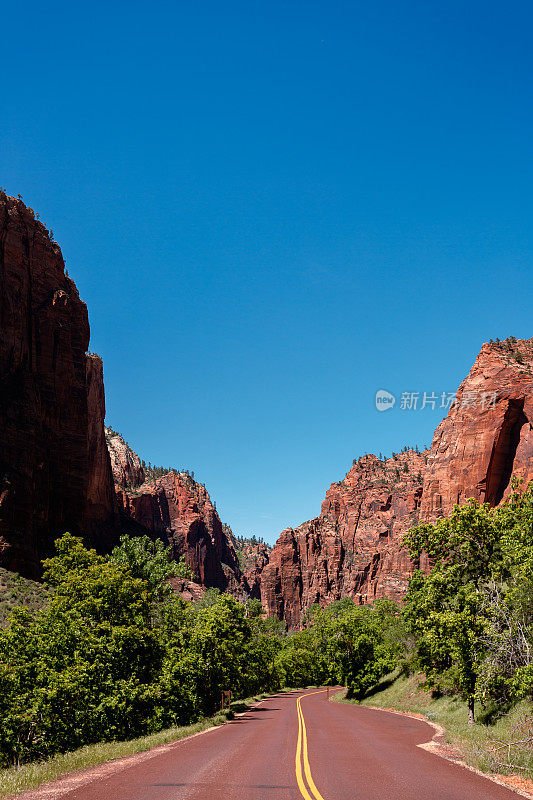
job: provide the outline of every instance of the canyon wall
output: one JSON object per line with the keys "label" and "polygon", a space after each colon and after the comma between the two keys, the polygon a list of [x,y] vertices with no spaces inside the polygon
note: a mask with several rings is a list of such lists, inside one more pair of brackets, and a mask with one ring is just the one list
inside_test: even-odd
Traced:
{"label": "canyon wall", "polygon": [[89,326],[87,308],[80,298],[74,282],[66,275],[61,250],[31,210],[19,200],[0,194],[0,565],[32,577],[40,575],[40,559],[53,553],[53,539],[66,530],[88,537],[89,543],[97,543],[103,530],[107,537],[115,538],[116,507],[103,430],[104,406],[101,361],[86,355],[89,342]]}
{"label": "canyon wall", "polygon": [[205,487],[192,479],[188,474],[171,470],[168,474],[134,488],[117,490],[124,514],[169,545],[175,559],[185,556],[188,565],[194,574],[194,580],[201,585],[237,593],[243,581],[237,554],[225,535],[221,521]]}
{"label": "canyon wall", "polygon": [[[231,530],[222,523],[205,487],[193,479],[187,472],[172,470],[163,475],[156,475],[160,470],[143,466],[141,460],[118,432],[106,427],[106,439],[110,456],[118,502],[125,522],[132,521],[137,524],[139,533],[146,532],[159,538],[171,547],[173,558],[177,560],[183,555],[194,576],[194,582],[200,586],[216,588],[236,594],[249,592],[249,588],[242,574]],[[188,585],[179,593],[184,594],[190,591],[193,596],[199,592],[194,586]]]}
{"label": "canyon wall", "polygon": [[251,597],[260,599],[261,595],[260,589],[262,572],[269,560],[273,547],[265,543],[256,541],[254,538],[249,539],[245,539],[238,540],[238,552],[243,574],[248,587],[248,591]]}
{"label": "canyon wall", "polygon": [[130,487],[137,487],[143,484],[147,477],[140,458],[132,449],[118,432],[117,432],[106,426],[105,431],[106,442],[109,453],[114,482],[116,487],[123,489]]}
{"label": "canyon wall", "polygon": [[408,450],[384,460],[370,454],[357,460],[343,480],[331,485],[322,504],[320,515],[294,529],[289,528],[282,532],[261,575],[261,599],[267,613],[285,619],[292,629],[300,626],[302,613],[313,603],[324,605],[346,596],[359,603],[367,603],[382,597],[400,598],[404,594],[413,567],[406,552],[400,546],[402,535],[418,520],[423,478],[427,454]]}
{"label": "canyon wall", "polygon": [[[237,592],[247,590],[235,549],[224,533],[223,526],[205,488],[185,474],[173,471],[157,480],[146,474],[139,458],[116,432],[104,430],[105,402],[102,361],[98,355],[87,353],[90,335],[87,309],[66,271],[59,245],[23,201],[0,194],[0,565],[30,577],[40,577],[42,559],[54,553],[53,540],[68,530],[101,552],[109,552],[123,533],[157,535],[170,545],[175,557],[185,555],[200,584]],[[192,584],[186,589],[194,594],[200,590]]]}
{"label": "canyon wall", "polygon": [[290,627],[299,628],[303,613],[313,603],[325,605],[346,595],[356,602],[367,603],[379,597],[401,598],[406,590],[409,578],[415,566],[401,547],[401,540],[405,531],[420,520],[431,520],[450,513],[454,505],[472,497],[495,506],[510,493],[512,475],[524,479],[525,485],[533,479],[533,340],[510,339],[484,344],[469,374],[459,388],[447,416],[436,429],[430,451],[425,453],[406,451],[384,461],[370,455],[358,460],[343,480],[330,486],[317,518],[282,532],[260,577],[262,602],[266,611],[286,620]]}
{"label": "canyon wall", "polygon": [[470,496],[494,506],[499,504],[509,493],[511,475],[522,477],[526,483],[533,479],[533,340],[510,339],[484,344],[466,379],[461,383],[450,411],[435,431],[425,476],[420,516],[426,520],[449,514],[455,503],[462,503]]}
{"label": "canyon wall", "polygon": [[254,536],[246,537],[235,537],[230,527],[224,524],[223,527],[226,535],[238,556],[240,565],[244,580],[243,586],[247,594],[255,599],[260,599],[260,584],[261,574],[264,567],[268,562],[272,550],[272,546],[259,539]]}

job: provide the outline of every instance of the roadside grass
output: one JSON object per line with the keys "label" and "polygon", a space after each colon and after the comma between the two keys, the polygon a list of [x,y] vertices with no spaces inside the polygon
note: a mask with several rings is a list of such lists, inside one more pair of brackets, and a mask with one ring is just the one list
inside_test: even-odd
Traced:
{"label": "roadside grass", "polygon": [[270,695],[260,694],[253,697],[232,702],[232,711],[222,711],[210,717],[190,725],[166,729],[156,733],[130,740],[106,742],[84,746],[74,751],[56,755],[44,761],[25,764],[0,770],[0,798],[5,798],[23,791],[37,788],[46,783],[60,779],[71,773],[101,765],[111,761],[145,751],[164,744],[170,743],[222,724],[234,717],[235,713],[242,713],[255,703]]}
{"label": "roadside grass", "polygon": [[501,774],[518,774],[527,779],[533,779],[533,702],[522,701],[506,708],[498,707],[494,704],[487,704],[484,708],[476,702],[476,724],[472,726],[467,723],[467,703],[454,696],[435,696],[423,687],[423,676],[417,675],[407,676],[393,672],[375,686],[362,701],[346,699],[344,690],[331,698],[337,701],[421,714],[429,720],[441,724],[445,729],[445,740],[460,751],[465,762],[482,771]]}

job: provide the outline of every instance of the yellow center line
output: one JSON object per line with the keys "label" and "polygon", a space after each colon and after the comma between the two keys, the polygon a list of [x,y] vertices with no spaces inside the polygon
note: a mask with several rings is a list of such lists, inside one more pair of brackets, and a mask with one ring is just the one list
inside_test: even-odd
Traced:
{"label": "yellow center line", "polygon": [[[301,700],[305,697],[315,694],[324,692],[328,690],[318,690],[299,697],[296,701],[298,717],[298,735],[295,762],[295,768],[297,784],[304,800],[324,800],[317,788],[312,777],[308,757],[308,751],[306,727],[303,712],[301,706]],[[303,778],[302,767],[302,752],[303,754],[303,771],[307,780],[307,783],[312,794],[310,794]]]}

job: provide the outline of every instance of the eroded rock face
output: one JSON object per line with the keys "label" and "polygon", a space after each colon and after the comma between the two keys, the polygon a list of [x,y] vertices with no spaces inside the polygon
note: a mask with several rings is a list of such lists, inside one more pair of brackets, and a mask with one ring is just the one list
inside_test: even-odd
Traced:
{"label": "eroded rock face", "polygon": [[533,479],[533,340],[509,340],[484,344],[468,376],[461,385],[447,416],[437,428],[429,453],[403,453],[384,462],[371,455],[360,459],[341,482],[330,487],[318,518],[282,532],[261,575],[261,598],[267,612],[286,619],[290,627],[299,628],[303,611],[315,602],[325,605],[345,595],[365,604],[379,597],[402,598],[414,566],[400,546],[403,533],[420,520],[431,520],[450,513],[455,503],[463,503],[471,497],[495,507],[510,493],[512,475],[524,479],[525,485]]}
{"label": "eroded rock face", "polygon": [[66,530],[82,535],[94,531],[93,524],[112,523],[116,511],[106,463],[107,451],[103,447],[103,385],[101,379],[101,364],[86,356],[89,339],[89,325],[86,305],[81,300],[74,282],[66,276],[61,251],[46,229],[22,202],[1,194],[0,199],[0,564],[30,577],[39,576],[41,558],[51,554],[53,539]]}
{"label": "eroded rock face", "polygon": [[114,431],[110,428],[106,426],[105,431],[106,442],[109,453],[114,482],[117,487],[126,488],[132,488],[140,486],[145,482],[146,476],[141,460],[120,434]]}
{"label": "eroded rock face", "polygon": [[273,547],[263,542],[258,542],[251,539],[245,539],[240,543],[239,554],[242,572],[249,588],[249,593],[252,598],[260,599],[261,595],[260,589],[262,572],[269,560]]}
{"label": "eroded rock face", "polygon": [[533,478],[533,340],[509,340],[484,344],[469,374],[458,389],[455,403],[435,432],[425,475],[421,512],[422,518],[428,520],[450,513],[455,503],[462,503],[471,497],[494,506],[499,504],[509,493],[511,476],[523,477],[526,483]]}
{"label": "eroded rock face", "polygon": [[258,539],[254,536],[248,537],[235,537],[230,526],[223,523],[223,529],[226,536],[237,554],[244,579],[243,586],[243,592],[255,599],[260,599],[260,579],[263,568],[268,562],[270,554],[272,550],[272,546]]}
{"label": "eroded rock face", "polygon": [[231,529],[222,523],[205,487],[186,472],[172,470],[157,479],[153,477],[154,472],[143,468],[143,463],[121,435],[106,427],[106,439],[111,461],[116,493],[124,527],[132,534],[145,534],[158,537],[171,547],[173,558],[177,560],[183,556],[194,575],[194,582],[175,579],[172,584],[175,591],[186,599],[197,599],[206,588],[216,588],[238,595],[249,594],[250,590],[241,570]]}
{"label": "eroded rock face", "polygon": [[261,598],[266,612],[285,619],[291,629],[300,627],[302,614],[313,603],[324,605],[346,596],[359,603],[366,603],[381,597],[400,598],[406,591],[408,580],[414,567],[405,551],[400,548],[402,536],[418,519],[423,477],[427,454],[409,450],[384,461],[372,455],[365,456],[357,461],[342,481],[332,484],[325,497],[319,517],[282,532],[261,575]]}
{"label": "eroded rock face", "polygon": [[118,489],[118,496],[124,513],[152,534],[160,538],[171,547],[173,556],[176,560],[185,555],[187,563],[195,575],[195,579],[201,586],[212,587],[238,594],[244,585],[244,581],[235,549],[225,533],[221,521],[205,487],[186,474],[172,470],[166,475],[155,481],[145,483],[133,490]]}
{"label": "eroded rock face", "polygon": [[109,552],[119,541],[123,525],[115,495],[113,474],[107,446],[104,424],[105,416],[105,396],[102,359],[94,354],[88,354],[86,360],[87,418],[88,478],[86,501],[86,516],[84,526],[85,541],[102,553]]}
{"label": "eroded rock face", "polygon": [[206,592],[206,588],[200,584],[189,580],[173,577],[168,580],[168,581],[172,588],[173,592],[186,601],[191,601],[195,602],[202,599]]}

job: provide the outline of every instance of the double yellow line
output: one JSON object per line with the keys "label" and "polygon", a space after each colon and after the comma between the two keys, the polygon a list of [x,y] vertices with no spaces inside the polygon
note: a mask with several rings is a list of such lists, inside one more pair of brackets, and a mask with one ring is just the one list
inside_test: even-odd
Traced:
{"label": "double yellow line", "polygon": [[[298,717],[298,735],[295,762],[295,768],[297,784],[304,800],[324,800],[317,788],[312,777],[309,764],[308,756],[307,735],[304,717],[301,706],[301,700],[304,698],[314,694],[321,693],[328,690],[320,690],[298,697],[296,702]],[[307,782],[307,786],[304,779],[304,775]]]}

